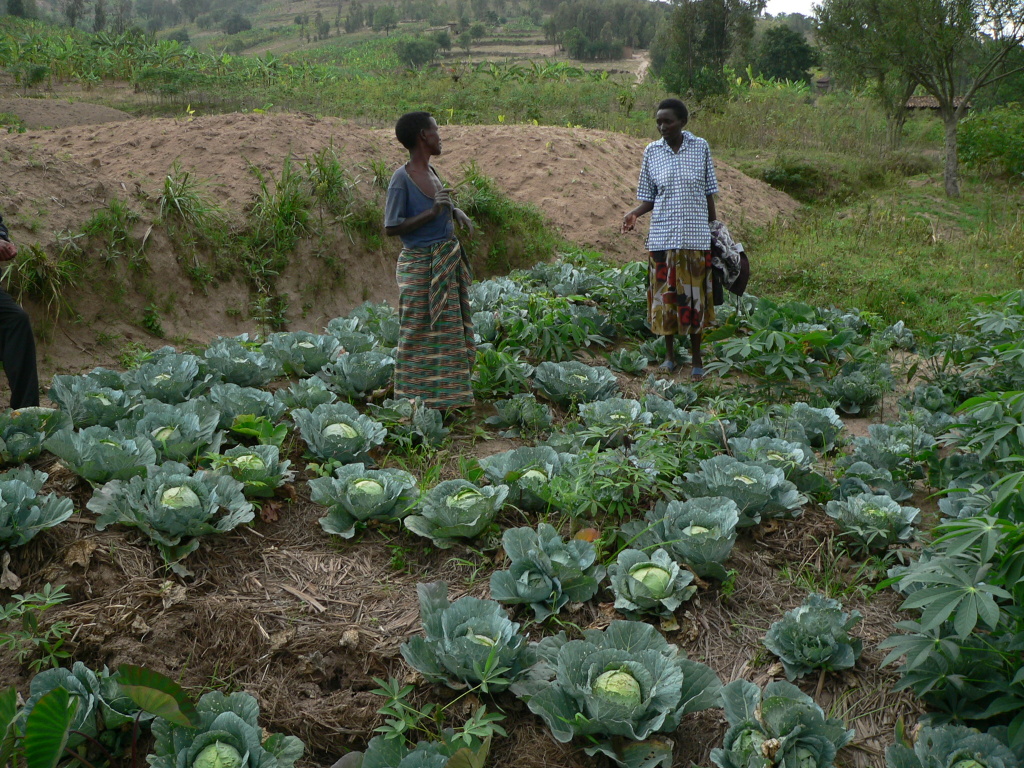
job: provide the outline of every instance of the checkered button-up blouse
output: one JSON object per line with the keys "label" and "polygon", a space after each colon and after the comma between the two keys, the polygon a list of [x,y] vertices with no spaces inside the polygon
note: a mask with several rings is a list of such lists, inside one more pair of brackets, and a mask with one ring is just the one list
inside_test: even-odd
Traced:
{"label": "checkered button-up blouse", "polygon": [[719,191],[709,147],[705,140],[684,130],[682,144],[678,152],[674,152],[663,138],[650,144],[645,148],[637,192],[637,199],[654,203],[646,246],[649,251],[659,251],[679,248],[709,250],[711,237],[708,219],[707,196]]}

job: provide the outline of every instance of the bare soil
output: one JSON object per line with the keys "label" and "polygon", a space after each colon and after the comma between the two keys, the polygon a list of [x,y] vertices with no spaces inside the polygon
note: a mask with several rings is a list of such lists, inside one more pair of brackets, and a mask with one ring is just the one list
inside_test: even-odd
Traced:
{"label": "bare soil", "polygon": [[[490,572],[503,565],[498,538],[445,552],[423,547],[412,534],[375,527],[347,542],[323,535],[302,474],[281,498],[265,505],[254,525],[206,542],[188,561],[195,577],[183,580],[166,573],[153,547],[128,528],[97,532],[85,504],[92,492],[50,458],[36,464],[51,474],[50,487],[76,500],[76,517],[14,552],[10,568],[22,581],[22,591],[38,590],[45,583],[65,584],[73,599],[47,617],[70,621],[77,627],[68,644],[75,658],[93,666],[140,663],[175,677],[198,693],[216,686],[249,691],[259,699],[266,729],[296,734],[307,743],[306,766],[330,765],[348,750],[362,747],[381,721],[372,676],[416,680],[397,650],[419,628],[416,583],[441,579],[451,582],[453,598],[465,593],[486,596]],[[364,194],[371,195],[369,162],[378,158],[392,168],[404,158],[390,132],[299,114],[235,114],[197,119],[109,120],[110,110],[57,100],[5,99],[0,107],[47,129],[0,136],[0,206],[19,245],[51,247],[61,231],[78,231],[95,210],[120,196],[141,213],[140,233],[154,222],[152,201],[175,162],[207,180],[208,188],[227,209],[240,216],[257,187],[248,163],[278,175],[285,157],[303,158],[331,142],[344,154]],[[830,714],[845,717],[857,738],[841,755],[841,766],[879,766],[897,718],[917,711],[909,696],[892,693],[895,674],[877,667],[883,655],[874,646],[892,630],[899,599],[892,593],[867,599],[854,583],[855,564],[837,561],[829,547],[834,523],[811,506],[799,520],[773,522],[741,537],[730,565],[738,572],[731,588],[708,584],[678,614],[679,628],[665,633],[689,655],[712,666],[726,682],[741,676],[761,684],[782,674],[759,642],[769,625],[803,600],[811,583],[831,581],[845,591],[844,605],[867,616],[855,632],[865,639],[865,655],[852,671],[800,683]],[[453,176],[471,159],[512,198],[537,205],[567,239],[624,261],[642,256],[643,233],[617,235],[622,214],[632,206],[636,173],[645,141],[610,133],[531,126],[451,127],[443,128],[446,150],[437,167]],[[72,298],[79,319],[54,319],[33,305],[44,375],[113,363],[130,344],[160,345],[139,323],[147,302],[158,302],[168,337],[181,344],[206,342],[214,336],[257,330],[247,315],[248,289],[236,282],[221,283],[204,293],[186,278],[164,233],[155,227],[146,250],[151,271],[121,291],[113,279],[79,283]],[[291,327],[315,329],[367,299],[394,300],[394,253],[340,248],[332,256],[346,266],[344,281],[332,280],[309,246],[294,259],[280,279],[294,298],[288,316]],[[542,724],[509,694],[488,703],[506,712],[509,738],[495,741],[491,766],[580,768],[603,764],[551,739]],[[718,162],[721,216],[739,233],[791,214],[798,206],[792,199]],[[676,765],[704,764],[726,728],[720,710],[687,719],[676,734]],[[476,417],[460,427],[443,455],[432,457],[455,477],[460,456],[485,456],[518,444],[479,430]],[[609,592],[567,616],[579,627],[603,627],[615,617]],[[8,658],[0,659],[0,683],[27,692],[28,672]],[[446,701],[451,692],[420,686],[421,700]],[[501,527],[537,523],[510,512]],[[293,438],[289,454],[301,471],[301,448]]]}

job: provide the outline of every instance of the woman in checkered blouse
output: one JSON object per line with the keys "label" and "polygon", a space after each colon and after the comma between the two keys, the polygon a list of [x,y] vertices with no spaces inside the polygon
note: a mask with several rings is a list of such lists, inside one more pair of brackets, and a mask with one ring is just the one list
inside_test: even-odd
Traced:
{"label": "woman in checkered blouse", "polygon": [[711,283],[710,222],[716,219],[714,195],[718,188],[709,147],[706,141],[683,129],[688,119],[688,109],[679,99],[664,99],[658,106],[655,119],[662,137],[645,148],[637,191],[638,205],[624,216],[622,232],[632,231],[639,217],[653,211],[646,245],[649,255],[648,320],[652,333],[666,336],[666,358],[660,367],[670,373],[677,367],[673,337],[680,334],[689,334],[692,353],[692,379],[703,379],[701,344],[702,330],[714,317]]}

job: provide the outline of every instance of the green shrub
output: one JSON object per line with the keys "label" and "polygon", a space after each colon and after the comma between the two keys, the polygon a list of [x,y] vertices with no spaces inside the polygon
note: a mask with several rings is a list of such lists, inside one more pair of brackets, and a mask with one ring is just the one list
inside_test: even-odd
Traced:
{"label": "green shrub", "polygon": [[965,164],[981,167],[994,167],[1011,176],[1024,175],[1024,105],[1010,104],[980,113],[973,114],[961,122],[958,128],[958,141],[961,158]]}

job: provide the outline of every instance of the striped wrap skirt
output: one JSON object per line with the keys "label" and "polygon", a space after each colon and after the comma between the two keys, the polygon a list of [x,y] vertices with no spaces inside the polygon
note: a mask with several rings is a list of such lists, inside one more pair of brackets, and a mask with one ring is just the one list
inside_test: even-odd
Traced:
{"label": "striped wrap skirt", "polygon": [[475,358],[474,332],[468,293],[472,275],[466,256],[458,240],[453,239],[431,246],[403,249],[398,259],[396,275],[399,288],[399,309],[400,329],[394,377],[395,398],[421,398],[425,406],[442,410],[470,406],[474,403],[471,376]]}

